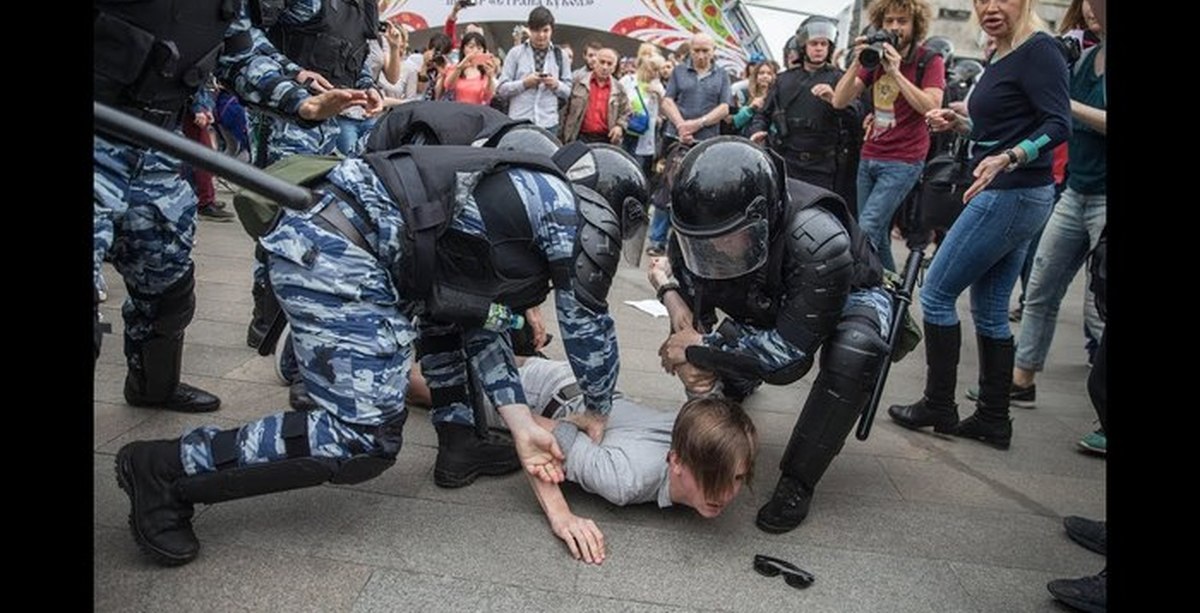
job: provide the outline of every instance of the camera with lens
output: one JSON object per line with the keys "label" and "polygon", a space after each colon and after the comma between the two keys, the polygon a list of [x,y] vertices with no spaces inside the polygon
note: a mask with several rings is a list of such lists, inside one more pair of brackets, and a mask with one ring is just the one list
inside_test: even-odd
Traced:
{"label": "camera with lens", "polygon": [[1069,67],[1072,65],[1081,57],[1082,46],[1079,38],[1070,34],[1059,36],[1054,38]]}
{"label": "camera with lens", "polygon": [[378,32],[383,33],[387,32],[389,26],[389,22],[385,21],[380,21],[378,25]]}
{"label": "camera with lens", "polygon": [[898,49],[900,45],[899,35],[889,30],[878,30],[867,35],[864,42],[867,46],[861,52],[859,58],[860,65],[867,70],[873,70],[880,65],[884,50],[882,45],[886,42],[894,48]]}

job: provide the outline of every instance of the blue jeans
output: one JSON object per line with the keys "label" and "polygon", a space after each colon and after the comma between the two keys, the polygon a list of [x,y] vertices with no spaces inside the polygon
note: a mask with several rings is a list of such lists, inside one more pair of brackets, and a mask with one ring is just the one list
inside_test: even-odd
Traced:
{"label": "blue jeans", "polygon": [[652,215],[650,224],[649,235],[649,242],[651,247],[656,247],[661,249],[665,249],[667,241],[670,224],[670,211],[666,209],[660,209],[656,207],[651,207]]}
{"label": "blue jeans", "polygon": [[357,157],[361,152],[360,139],[371,131],[376,122],[376,118],[355,119],[339,115],[336,120],[340,130],[337,139],[337,150],[347,157]]}
{"label": "blue jeans", "polygon": [[857,176],[857,204],[859,225],[876,250],[885,269],[896,271],[896,266],[891,250],[890,232],[895,212],[918,180],[924,165],[924,160],[913,163],[864,159],[860,163]]}
{"label": "blue jeans", "polygon": [[[1067,188],[1061,195],[1045,227],[1036,254],[1026,294],[1026,303],[1016,350],[1016,367],[1026,370],[1042,371],[1055,331],[1055,326],[1061,301],[1069,285],[1085,261],[1088,253],[1095,246],[1106,223],[1106,194],[1084,195]],[[1088,327],[1097,335],[1102,333],[1104,324],[1095,312],[1094,322],[1084,308]]]}
{"label": "blue jeans", "polygon": [[986,190],[973,197],[949,231],[930,264],[920,298],[924,321],[939,326],[953,326],[959,322],[955,306],[958,297],[967,287],[971,288],[971,310],[977,334],[991,339],[1007,339],[1012,336],[1007,316],[1008,304],[1031,238],[1046,223],[1053,203],[1053,185],[1039,187]]}

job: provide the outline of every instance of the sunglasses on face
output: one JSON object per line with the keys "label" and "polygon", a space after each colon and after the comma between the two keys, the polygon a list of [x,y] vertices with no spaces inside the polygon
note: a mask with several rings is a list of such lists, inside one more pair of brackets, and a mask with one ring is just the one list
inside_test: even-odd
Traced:
{"label": "sunglasses on face", "polygon": [[810,586],[815,580],[815,576],[789,562],[769,556],[759,554],[754,557],[753,567],[755,571],[764,576],[771,577],[783,574],[786,583],[790,586],[801,589]]}

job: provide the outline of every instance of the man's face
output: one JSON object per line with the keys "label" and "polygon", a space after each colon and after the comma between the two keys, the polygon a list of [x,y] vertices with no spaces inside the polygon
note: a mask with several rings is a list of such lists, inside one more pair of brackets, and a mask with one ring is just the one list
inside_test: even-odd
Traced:
{"label": "man's face", "polygon": [[551,40],[553,29],[552,25],[547,25],[537,30],[530,28],[530,42],[532,47],[539,49],[543,49],[548,48]]}
{"label": "man's face", "polygon": [[668,460],[670,466],[669,473],[672,484],[673,499],[693,508],[703,517],[711,519],[719,516],[728,505],[738,494],[743,484],[746,472],[744,468],[738,471],[732,486],[719,496],[706,496],[691,468],[679,461],[678,457],[673,450],[669,455]]}
{"label": "man's face", "polygon": [[585,62],[588,68],[592,70],[596,70],[594,64],[596,57],[600,50],[594,49],[589,47],[585,49]]}
{"label": "man's face", "polygon": [[817,64],[822,64],[827,61],[829,50],[829,41],[822,38],[820,39],[811,39],[806,42],[805,53],[810,63]]}
{"label": "man's face", "polygon": [[612,76],[614,70],[617,62],[617,57],[609,50],[605,49],[595,53],[592,61],[594,74],[597,79],[605,80]]}
{"label": "man's face", "polygon": [[707,70],[712,64],[714,49],[714,44],[712,41],[703,39],[694,39],[691,45],[691,56],[694,67],[700,70]]}
{"label": "man's face", "polygon": [[881,28],[899,34],[900,46],[897,50],[903,54],[906,49],[910,45],[913,33],[913,26],[911,13],[901,10],[890,10],[885,13]]}

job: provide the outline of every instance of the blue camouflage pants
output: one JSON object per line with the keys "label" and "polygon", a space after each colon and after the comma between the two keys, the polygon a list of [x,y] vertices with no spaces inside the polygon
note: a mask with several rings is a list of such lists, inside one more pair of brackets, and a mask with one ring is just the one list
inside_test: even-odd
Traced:
{"label": "blue camouflage pants", "polygon": [[197,202],[193,190],[180,174],[180,161],[162,153],[115,142],[96,136],[94,140],[94,204],[93,281],[100,288],[102,264],[107,254],[125,282],[129,294],[122,307],[127,344],[138,344],[154,335],[153,324],[158,318],[159,296],[191,271]]}
{"label": "blue camouflage pants", "polygon": [[338,138],[341,131],[341,127],[336,117],[328,119],[316,127],[309,129],[303,128],[295,122],[272,116],[270,137],[268,141],[268,165],[287,156],[297,154],[320,155],[336,155],[338,150]]}
{"label": "blue camouflage pants", "polygon": [[[360,453],[394,455],[399,451],[398,441],[382,440],[370,430],[406,418],[404,399],[416,333],[412,318],[413,304],[398,295],[387,270],[375,257],[342,237],[313,224],[309,219],[330,203],[329,197],[307,212],[285,212],[278,225],[260,240],[269,255],[270,280],[289,321],[301,375],[312,398],[321,409],[308,412],[308,437],[312,456],[344,459]],[[281,432],[283,413],[277,413],[240,427],[238,435],[239,465],[276,461],[287,456]],[[221,429],[203,426],[184,435],[182,439],[184,469],[189,475],[214,470],[210,440]]]}

